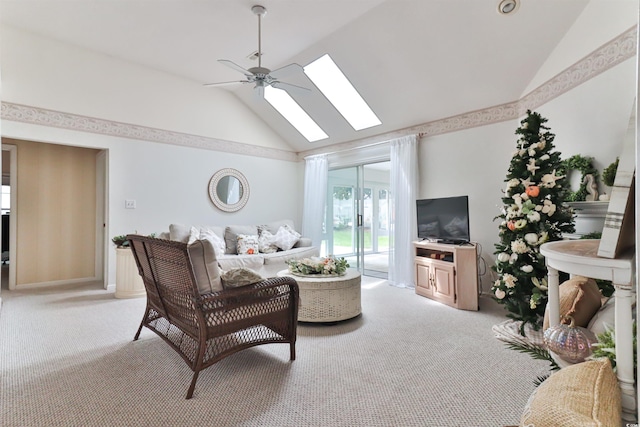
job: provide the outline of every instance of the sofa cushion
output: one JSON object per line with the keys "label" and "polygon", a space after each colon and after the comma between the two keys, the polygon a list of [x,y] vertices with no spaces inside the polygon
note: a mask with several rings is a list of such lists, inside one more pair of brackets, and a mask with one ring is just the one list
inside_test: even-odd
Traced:
{"label": "sofa cushion", "polygon": [[301,247],[299,248],[293,248],[287,251],[280,251],[273,253],[263,255],[265,264],[283,264],[283,269],[286,268],[286,261],[293,259],[298,259],[315,256],[319,256],[319,251],[317,247]]}
{"label": "sofa cushion", "polygon": [[258,235],[254,235],[238,234],[237,239],[237,251],[238,255],[257,255],[259,252]]}
{"label": "sofa cushion", "polygon": [[222,238],[225,230],[224,227],[205,225],[200,226],[196,225],[194,226],[174,223],[169,226],[169,240],[180,241],[187,244],[191,233],[191,227],[194,227],[202,232],[204,230],[210,230],[218,236]]}
{"label": "sofa cushion", "polygon": [[219,291],[223,289],[221,281],[219,268],[214,249],[210,241],[206,240],[197,240],[187,246],[188,253],[192,263],[194,275],[198,289],[201,294]]}
{"label": "sofa cushion", "polygon": [[293,230],[295,229],[294,221],[287,219],[283,220],[281,220],[268,223],[261,227],[266,227],[271,233],[275,235],[278,231],[280,227],[285,226],[287,226]]}
{"label": "sofa cushion", "polygon": [[237,268],[239,269],[234,269],[224,272],[221,277],[222,285],[225,289],[239,287],[248,285],[259,282],[265,279],[254,271],[244,268]]}
{"label": "sofa cushion", "polygon": [[170,224],[169,228],[170,240],[175,241],[186,243],[188,242],[190,236],[191,226],[182,224]]}
{"label": "sofa cushion", "polygon": [[226,254],[237,254],[237,237],[239,234],[252,235],[258,235],[258,231],[257,226],[253,225],[247,225],[245,226],[237,225],[226,226],[225,230],[224,237],[226,245]]}
{"label": "sofa cushion", "polygon": [[595,360],[576,364],[562,369],[554,373],[541,384],[532,394],[525,408],[520,421],[520,426],[549,427],[621,426],[621,394],[617,378],[607,357]]}
{"label": "sofa cushion", "polygon": [[[592,318],[600,308],[602,295],[600,292],[595,280],[579,276],[574,277],[562,283],[559,287],[559,310],[561,322],[564,316],[569,315],[573,317],[576,326],[586,327]],[[549,327],[549,309],[547,305],[544,317],[543,326],[543,331]],[[564,322],[569,323],[565,318]]]}
{"label": "sofa cushion", "polygon": [[219,266],[224,270],[230,270],[236,268],[246,268],[254,270],[260,270],[265,261],[263,254],[253,255],[240,255],[226,254],[219,257],[218,260]]}
{"label": "sofa cushion", "polygon": [[308,247],[312,246],[312,239],[310,238],[304,237],[300,237],[298,241],[294,246],[294,248],[301,247]]}
{"label": "sofa cushion", "polygon": [[210,241],[214,249],[216,256],[222,256],[225,252],[225,244],[224,239],[216,234],[212,229],[208,228],[199,228],[195,226],[191,226],[190,231],[190,235],[187,243],[190,244],[197,240],[205,239]]}
{"label": "sofa cushion", "polygon": [[274,237],[273,241],[276,246],[281,249],[285,251],[290,250],[298,241],[301,235],[287,226],[281,226],[278,230]]}
{"label": "sofa cushion", "polygon": [[262,229],[258,240],[259,250],[262,253],[275,253],[278,249],[274,242],[274,235],[267,229]]}

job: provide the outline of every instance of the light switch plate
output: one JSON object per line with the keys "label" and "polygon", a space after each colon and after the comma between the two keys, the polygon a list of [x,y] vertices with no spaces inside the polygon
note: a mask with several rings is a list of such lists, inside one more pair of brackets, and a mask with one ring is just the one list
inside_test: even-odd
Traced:
{"label": "light switch plate", "polygon": [[135,209],[136,207],[136,201],[134,200],[125,200],[125,208],[128,209]]}

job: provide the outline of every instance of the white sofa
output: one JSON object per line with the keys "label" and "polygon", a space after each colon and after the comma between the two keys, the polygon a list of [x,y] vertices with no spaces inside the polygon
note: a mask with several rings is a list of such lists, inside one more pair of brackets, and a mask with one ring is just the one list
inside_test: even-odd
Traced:
{"label": "white sofa", "polygon": [[171,224],[168,232],[159,233],[158,237],[177,241],[188,242],[193,232],[201,231],[213,232],[219,238],[224,239],[224,255],[220,249],[216,249],[216,258],[221,269],[226,271],[236,268],[247,268],[252,270],[264,277],[275,277],[277,272],[287,268],[286,260],[296,259],[319,255],[319,248],[313,246],[310,238],[300,237],[293,247],[287,250],[280,249],[272,253],[237,254],[237,238],[238,234],[259,236],[259,229],[266,230],[275,235],[283,225],[295,230],[293,220],[282,220],[258,225],[201,226],[197,225]]}

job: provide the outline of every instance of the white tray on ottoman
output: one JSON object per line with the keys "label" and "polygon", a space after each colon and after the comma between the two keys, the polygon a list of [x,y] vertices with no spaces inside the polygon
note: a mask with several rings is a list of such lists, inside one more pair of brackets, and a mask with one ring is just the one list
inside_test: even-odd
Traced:
{"label": "white tray on ottoman", "polygon": [[355,269],[347,269],[346,274],[341,276],[325,276],[321,275],[303,276],[294,275],[287,270],[277,272],[277,277],[288,276],[295,278],[299,286],[300,303],[298,321],[309,322],[334,322],[349,319],[361,315],[361,274]]}

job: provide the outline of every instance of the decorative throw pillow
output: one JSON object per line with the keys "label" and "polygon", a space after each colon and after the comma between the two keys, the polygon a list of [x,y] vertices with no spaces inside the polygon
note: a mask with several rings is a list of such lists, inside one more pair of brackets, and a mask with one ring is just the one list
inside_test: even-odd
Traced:
{"label": "decorative throw pillow", "polygon": [[263,229],[259,237],[258,241],[259,247],[259,251],[262,253],[272,253],[277,252],[278,248],[274,242],[275,237],[269,230]]}
{"label": "decorative throw pillow", "polygon": [[292,234],[296,236],[296,238],[300,238],[301,236],[302,235],[298,232],[291,226],[287,224],[285,224],[281,226],[284,228]]}
{"label": "decorative throw pillow", "polygon": [[248,225],[244,226],[233,225],[225,227],[224,237],[226,245],[226,254],[237,254],[237,237],[239,234],[254,235],[258,235],[258,230],[256,226]]}
{"label": "decorative throw pillow", "polygon": [[216,234],[213,230],[205,228],[200,228],[200,239],[205,239],[210,240],[212,244],[217,257],[221,256],[225,254],[226,247],[224,239]]}
{"label": "decorative throw pillow", "polygon": [[[569,315],[573,317],[576,326],[587,327],[591,319],[601,307],[601,301],[602,295],[594,279],[587,278],[580,276],[576,276],[566,281],[559,286],[559,310],[561,321],[565,315]],[[543,331],[549,327],[549,306],[546,307],[543,325]],[[565,318],[564,322],[568,323]]]}
{"label": "decorative throw pillow", "polygon": [[189,236],[187,240],[187,244],[191,244],[198,240],[200,240],[200,231],[197,227],[191,226]]}
{"label": "decorative throw pillow", "polygon": [[615,330],[615,298],[612,297],[607,300],[593,317],[588,325],[588,329],[596,335],[604,333],[608,330]]}
{"label": "decorative throw pillow", "polygon": [[520,426],[550,427],[621,426],[621,394],[617,378],[607,357],[569,366],[554,373],[548,378],[534,391],[526,405],[520,421]]}
{"label": "decorative throw pillow", "polygon": [[242,254],[253,255],[259,253],[258,235],[252,235],[238,234],[237,237],[237,251],[238,255],[244,255]]}
{"label": "decorative throw pillow", "polygon": [[223,273],[221,277],[222,286],[226,289],[239,287],[248,285],[262,281],[264,278],[258,274],[251,270],[244,268],[235,269],[229,270]]}
{"label": "decorative throw pillow", "polygon": [[275,245],[279,248],[283,250],[290,250],[296,244],[300,237],[299,233],[290,231],[290,227],[285,226],[281,226],[275,236],[273,241]]}

